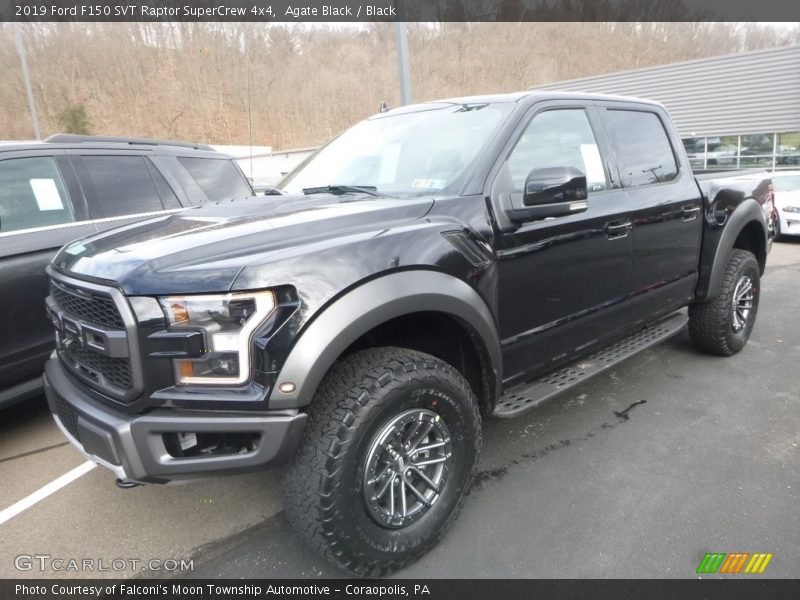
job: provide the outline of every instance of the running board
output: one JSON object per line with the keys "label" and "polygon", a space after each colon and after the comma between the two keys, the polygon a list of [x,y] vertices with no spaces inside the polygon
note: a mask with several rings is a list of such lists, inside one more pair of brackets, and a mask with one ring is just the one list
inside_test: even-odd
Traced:
{"label": "running board", "polygon": [[520,384],[506,391],[501,397],[493,415],[500,418],[512,418],[536,407],[556,395],[608,369],[635,354],[667,339],[681,330],[689,319],[684,313],[676,313],[663,320],[648,326],[634,334],[602,350],[532,381]]}

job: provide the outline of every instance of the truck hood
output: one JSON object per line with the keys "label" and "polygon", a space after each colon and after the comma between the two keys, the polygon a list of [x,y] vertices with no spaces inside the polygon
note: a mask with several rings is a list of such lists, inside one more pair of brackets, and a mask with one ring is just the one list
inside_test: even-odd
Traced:
{"label": "truck hood", "polygon": [[325,194],[309,196],[266,196],[220,202],[142,221],[78,240],[63,247],[53,260],[53,266],[63,273],[80,278],[110,282],[129,294],[151,295],[156,294],[223,292],[230,289],[240,272],[253,261],[277,261],[282,253],[293,254],[322,245],[329,246],[338,238],[378,234],[425,216],[433,204],[433,198],[391,199],[347,195],[337,196]]}

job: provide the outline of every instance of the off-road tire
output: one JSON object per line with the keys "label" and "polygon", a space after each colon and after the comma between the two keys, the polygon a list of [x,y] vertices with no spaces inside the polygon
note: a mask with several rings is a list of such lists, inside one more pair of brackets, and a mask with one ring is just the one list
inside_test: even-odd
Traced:
{"label": "off-road tire", "polygon": [[784,241],[784,237],[781,230],[780,219],[779,217],[776,217],[774,225],[774,230],[773,241],[777,242],[780,241]]}
{"label": "off-road tire", "polygon": [[[356,575],[374,577],[386,575],[406,566],[422,556],[436,544],[457,517],[475,474],[481,446],[481,427],[478,403],[468,383],[452,366],[430,355],[401,348],[384,347],[359,351],[337,362],[326,376],[310,406],[308,423],[298,451],[288,471],[285,484],[285,509],[289,520],[302,538],[332,563]],[[448,476],[435,503],[417,521],[398,529],[383,527],[371,515],[362,489],[367,456],[377,433],[396,416],[417,408],[435,411],[449,427],[452,451],[448,459]]]}
{"label": "off-road tire", "polygon": [[[755,256],[749,251],[734,249],[725,268],[719,295],[714,299],[706,302],[690,305],[689,310],[689,331],[691,340],[697,349],[706,353],[722,356],[730,356],[739,352],[747,343],[755,321],[760,297],[760,277],[759,266]],[[752,282],[754,294],[752,306],[743,328],[738,332],[734,330],[733,300],[737,285],[743,277],[749,277]]]}

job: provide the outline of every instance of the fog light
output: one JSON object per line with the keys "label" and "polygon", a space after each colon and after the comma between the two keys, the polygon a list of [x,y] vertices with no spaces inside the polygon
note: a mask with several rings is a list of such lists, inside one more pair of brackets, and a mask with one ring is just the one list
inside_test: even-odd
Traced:
{"label": "fog light", "polygon": [[279,389],[282,393],[286,393],[286,394],[294,392],[296,388],[295,384],[291,382],[285,382],[280,384]]}
{"label": "fog light", "polygon": [[256,432],[166,432],[162,434],[164,446],[170,456],[174,458],[199,457],[208,458],[225,455],[243,455],[256,451],[260,438],[260,434]]}

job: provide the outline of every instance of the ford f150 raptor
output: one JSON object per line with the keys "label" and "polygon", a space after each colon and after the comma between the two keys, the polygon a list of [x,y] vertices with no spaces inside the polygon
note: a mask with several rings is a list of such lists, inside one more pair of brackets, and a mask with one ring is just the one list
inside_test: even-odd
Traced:
{"label": "ford f150 raptor", "polygon": [[404,566],[432,547],[455,519],[474,475],[481,445],[481,418],[515,416],[687,326],[698,350],[727,357],[743,348],[753,328],[768,249],[772,191],[768,177],[695,178],[667,111],[658,103],[608,96],[531,92],[438,101],[381,112],[344,132],[305,161],[268,196],[211,203],[88,237],[66,245],[51,262],[48,311],[57,332],[57,348],[46,366],[46,391],[58,425],[74,445],[116,474],[119,484],[156,483],[250,470],[288,462],[285,508],[298,533],[332,562],[358,575],[382,575]]}

